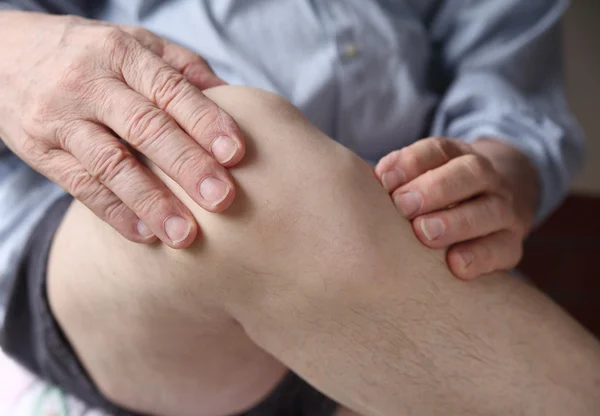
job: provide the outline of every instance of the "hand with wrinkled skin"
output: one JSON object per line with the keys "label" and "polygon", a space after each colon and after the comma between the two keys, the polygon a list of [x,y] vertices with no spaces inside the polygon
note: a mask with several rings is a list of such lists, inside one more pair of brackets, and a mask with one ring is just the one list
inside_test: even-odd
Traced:
{"label": "hand with wrinkled skin", "polygon": [[448,248],[446,260],[450,269],[457,277],[468,280],[494,271],[511,269],[521,260],[523,241],[532,224],[537,200],[537,176],[527,158],[516,149],[499,141],[487,139],[480,140],[471,145],[458,140],[435,137],[421,140],[400,150],[394,151],[382,158],[376,167],[375,172],[380,181],[393,198],[395,204],[403,215],[412,221],[413,229],[419,240],[425,245],[432,248]]}
{"label": "hand with wrinkled skin", "polygon": [[36,13],[1,11],[0,19],[0,83],[3,89],[0,104],[0,137],[12,151],[32,167],[62,187],[127,238],[135,242],[150,243],[159,239],[175,249],[189,246],[198,235],[198,227],[191,213],[135,156],[136,151],[144,155],[184,188],[193,200],[205,209],[214,212],[222,211],[230,205],[235,195],[234,185],[227,169],[242,160],[245,149],[241,131],[232,118],[201,93],[202,89],[224,84],[198,55],[140,28],[119,26],[68,16],[54,16]]}

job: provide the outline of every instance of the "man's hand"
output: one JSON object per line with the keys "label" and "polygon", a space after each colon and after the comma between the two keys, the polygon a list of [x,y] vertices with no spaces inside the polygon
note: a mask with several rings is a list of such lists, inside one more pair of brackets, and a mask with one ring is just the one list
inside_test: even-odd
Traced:
{"label": "man's hand", "polygon": [[174,248],[187,247],[197,236],[197,224],[188,209],[135,156],[132,148],[143,154],[180,185],[197,204],[210,211],[223,211],[234,199],[234,185],[226,168],[237,164],[244,155],[244,144],[240,130],[232,118],[201,93],[201,89],[224,84],[212,71],[204,60],[192,52],[139,28],[118,26],[72,17],[6,11],[0,13],[0,82],[2,86],[0,105],[0,136],[10,149],[31,166],[65,189],[131,241],[146,243],[160,239]]}
{"label": "man's hand", "polygon": [[515,149],[498,141],[482,140],[470,145],[458,140],[435,137],[421,140],[405,148],[393,152],[382,158],[376,167],[375,172],[385,188],[390,192],[395,204],[405,217],[412,220],[413,228],[420,241],[428,247],[437,248],[447,248],[447,262],[451,270],[458,278],[469,279],[497,270],[509,269],[517,265],[522,255],[522,242],[531,226],[537,200],[537,181],[535,173],[525,156]]}

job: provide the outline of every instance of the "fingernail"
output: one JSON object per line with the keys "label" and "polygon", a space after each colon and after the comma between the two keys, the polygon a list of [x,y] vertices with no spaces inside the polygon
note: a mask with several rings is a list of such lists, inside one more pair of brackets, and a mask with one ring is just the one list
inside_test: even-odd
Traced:
{"label": "fingernail", "polygon": [[420,194],[416,192],[408,192],[395,197],[394,200],[395,205],[401,210],[405,217],[410,217],[417,212],[418,212],[421,207],[422,203],[422,198]]}
{"label": "fingernail", "polygon": [[211,147],[211,150],[215,158],[221,163],[226,163],[230,161],[235,155],[238,149],[237,142],[231,138],[227,136],[220,136],[213,140]]}
{"label": "fingernail", "polygon": [[208,177],[201,182],[200,187],[200,194],[205,201],[209,202],[212,206],[216,206],[226,198],[230,190],[229,185],[222,181],[218,179],[212,177]]}
{"label": "fingernail", "polygon": [[402,170],[394,169],[383,173],[382,178],[383,186],[388,192],[393,190],[404,183],[406,178],[405,174]]}
{"label": "fingernail", "polygon": [[191,232],[192,226],[190,222],[181,217],[175,216],[169,218],[165,221],[164,226],[165,232],[171,241],[176,244],[181,242],[185,240]]}
{"label": "fingernail", "polygon": [[140,236],[144,239],[149,239],[154,236],[154,234],[149,228],[142,220],[138,220],[137,225],[137,231]]}
{"label": "fingernail", "polygon": [[445,230],[445,224],[441,219],[437,218],[426,219],[422,220],[420,225],[422,231],[426,238],[430,241],[437,239],[442,236]]}
{"label": "fingernail", "polygon": [[462,267],[465,268],[466,268],[473,262],[474,258],[473,254],[470,252],[461,252],[463,253],[459,253],[462,263]]}

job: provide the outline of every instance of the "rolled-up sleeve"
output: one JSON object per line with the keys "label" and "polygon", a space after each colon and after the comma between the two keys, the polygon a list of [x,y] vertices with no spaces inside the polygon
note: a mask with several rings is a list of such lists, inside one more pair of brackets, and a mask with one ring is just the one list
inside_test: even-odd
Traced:
{"label": "rolled-up sleeve", "polygon": [[581,165],[584,152],[583,134],[568,109],[564,89],[561,58],[561,35],[560,20],[569,3],[565,0],[446,0],[441,2],[428,21],[431,37],[437,49],[442,75],[449,80],[445,94],[436,112],[431,134],[458,138],[470,142],[485,137],[492,137],[509,143],[529,157],[539,174],[540,193],[536,219],[539,224],[562,200],[573,176]]}

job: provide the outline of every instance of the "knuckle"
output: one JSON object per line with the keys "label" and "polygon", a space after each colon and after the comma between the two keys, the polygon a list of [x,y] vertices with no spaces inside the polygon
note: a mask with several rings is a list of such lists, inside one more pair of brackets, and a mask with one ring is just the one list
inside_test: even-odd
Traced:
{"label": "knuckle", "polygon": [[122,223],[124,218],[126,218],[127,214],[129,210],[127,206],[123,202],[117,198],[111,195],[109,201],[104,205],[103,210],[103,216],[106,222],[111,224],[115,224]]}
{"label": "knuckle", "polygon": [[441,157],[442,161],[442,164],[446,163],[452,159],[455,155],[456,151],[454,144],[446,138],[442,137],[433,137],[428,139],[430,144]]}
{"label": "knuckle", "polygon": [[204,85],[204,82],[208,80],[211,77],[215,75],[213,71],[207,63],[199,56],[195,54],[190,52],[187,56],[187,60],[182,64],[180,65],[178,69],[186,78],[191,79],[198,80],[200,85]]}
{"label": "knuckle", "polygon": [[149,30],[143,27],[134,25],[132,26],[127,26],[121,25],[120,28],[126,32],[134,38],[143,46],[151,51],[157,55],[162,56],[164,53],[164,41],[158,36]]}
{"label": "knuckle", "polygon": [[[224,114],[214,103],[207,101],[197,107],[191,115],[191,119],[194,120],[190,128],[190,134],[195,138],[199,138],[207,136],[212,136],[217,130],[223,130],[224,125],[228,122],[225,120],[230,120],[230,116]],[[233,123],[232,118],[230,123]]]}
{"label": "knuckle", "polygon": [[428,200],[427,204],[440,205],[440,204],[445,205],[450,204],[453,200],[455,191],[457,188],[454,178],[448,176],[440,175],[439,172],[430,170],[421,175],[421,183],[419,186],[423,191],[424,198]]}
{"label": "knuckle", "polygon": [[453,184],[451,178],[438,175],[437,172],[430,170],[421,175],[419,188],[424,191],[423,193],[429,196],[432,201],[441,201],[447,199],[448,195],[452,194],[452,190],[457,187]]}
{"label": "knuckle", "polygon": [[18,149],[23,156],[27,161],[31,163],[37,168],[39,164],[43,164],[47,158],[50,147],[47,142],[43,139],[29,135],[30,134],[25,134],[22,140],[18,144]]}
{"label": "knuckle", "polygon": [[500,222],[501,224],[511,226],[513,221],[512,211],[509,206],[504,199],[495,196],[488,199],[486,206],[487,206],[488,210],[488,218],[493,218]]}
{"label": "knuckle", "polygon": [[461,212],[456,214],[456,218],[453,218],[452,221],[447,221],[448,225],[456,224],[456,230],[461,234],[466,234],[464,235],[470,234],[475,228],[475,222],[473,216],[463,212]]}
{"label": "knuckle", "polygon": [[503,197],[495,196],[490,200],[488,205],[490,218],[497,218],[499,221],[505,228],[514,232],[517,237],[522,238],[527,232],[527,228],[525,224],[521,222],[511,203]]}
{"label": "knuckle", "polygon": [[173,70],[170,68],[161,68],[157,69],[151,81],[152,89],[151,93],[152,99],[160,109],[167,109],[180,95],[184,94],[187,84],[185,76]]}
{"label": "knuckle", "polygon": [[55,133],[55,137],[57,142],[60,147],[67,150],[71,148],[71,141],[74,135],[74,133],[78,127],[76,122],[72,121],[68,121],[63,123],[56,128]]}
{"label": "knuckle", "polygon": [[54,101],[53,97],[59,97],[65,93],[81,92],[81,90],[85,88],[87,82],[88,72],[84,70],[80,64],[74,61],[70,63],[61,75],[54,86],[51,89],[47,97],[42,97],[44,98],[39,104],[38,110],[46,110],[52,108],[49,104]]}
{"label": "knuckle", "polygon": [[131,41],[131,37],[123,30],[116,26],[107,26],[104,30],[103,34],[105,46],[112,50],[117,49],[123,48],[127,48]]}
{"label": "knuckle", "polygon": [[100,185],[95,182],[94,178],[85,170],[79,170],[75,172],[64,172],[61,179],[64,181],[69,192],[74,197],[84,203],[93,199],[92,197],[95,191],[95,187]]}
{"label": "knuckle", "polygon": [[100,98],[98,94],[101,90],[102,82],[98,82],[102,78],[97,69],[92,68],[87,52],[74,58],[62,69],[58,75],[37,91],[30,101],[22,117],[24,127],[29,130],[35,130],[42,127],[47,134],[48,126],[66,119],[72,119],[85,110],[85,106],[89,105],[90,101]]}
{"label": "knuckle", "polygon": [[397,168],[406,169],[406,167],[402,165],[400,158],[401,150],[395,150],[385,155],[379,162],[376,166],[376,171],[381,174],[388,170],[392,168]]}
{"label": "knuckle", "polygon": [[483,158],[477,155],[473,154],[469,154],[462,157],[462,161],[463,165],[473,178],[480,180],[485,180],[487,184],[489,177],[489,173],[487,167]]}
{"label": "knuckle", "polygon": [[66,92],[73,92],[82,93],[87,87],[90,81],[92,70],[90,63],[90,59],[86,52],[84,52],[72,60],[64,69],[57,81],[52,92],[56,95],[60,96]]}
{"label": "knuckle", "polygon": [[156,107],[149,105],[141,105],[132,110],[131,114],[127,118],[126,122],[127,128],[126,139],[133,147],[143,152],[149,147],[154,145],[170,134],[173,129],[172,123],[168,115]]}
{"label": "knuckle", "polygon": [[448,139],[448,140],[452,145],[457,155],[458,154],[466,154],[475,153],[474,149],[471,143],[468,143],[462,140],[458,139]]}
{"label": "knuckle", "polygon": [[402,150],[394,150],[386,155],[383,160],[385,162],[391,164],[395,164],[399,162],[400,157],[402,153]]}
{"label": "knuckle", "polygon": [[133,169],[137,162],[131,153],[124,147],[117,145],[111,145],[109,146],[103,146],[97,149],[96,153],[92,158],[89,168],[92,177],[102,183],[109,183],[122,174]]}
{"label": "knuckle", "polygon": [[137,39],[144,39],[156,36],[152,33],[152,32],[145,28],[140,26],[134,25],[132,26],[128,26],[127,28],[127,32]]}
{"label": "knuckle", "polygon": [[134,203],[133,210],[142,218],[156,217],[161,218],[166,218],[167,208],[165,203],[169,198],[169,196],[165,190],[158,188],[151,188],[151,189],[140,192]]}
{"label": "knuckle", "polygon": [[131,53],[131,48],[135,41],[135,39],[124,31],[115,26],[107,26],[102,29],[103,47],[104,51],[115,68],[122,68],[129,60]]}
{"label": "knuckle", "polygon": [[397,157],[397,161],[403,166],[410,172],[421,172],[421,163],[419,158],[416,152],[411,148],[406,148],[399,151]]}
{"label": "knuckle", "polygon": [[62,96],[50,86],[50,90],[45,91],[34,96],[21,116],[21,126],[24,131],[33,136],[48,136],[50,132],[54,131],[59,120],[69,118],[71,110],[57,102],[57,98]]}
{"label": "knuckle", "polygon": [[38,135],[41,129],[44,119],[47,119],[46,115],[50,113],[50,108],[49,101],[43,96],[37,96],[31,100],[28,107],[21,116],[21,128],[30,135]]}
{"label": "knuckle", "polygon": [[214,172],[217,168],[217,164],[211,156],[202,153],[199,148],[191,148],[180,152],[173,161],[170,168],[170,173],[174,176],[180,178],[190,177],[190,173],[193,173],[194,177],[201,177],[203,172]]}
{"label": "knuckle", "polygon": [[59,43],[60,46],[67,46],[71,44],[74,38],[79,38],[81,33],[79,29],[92,25],[91,21],[76,15],[62,15],[63,29]]}

